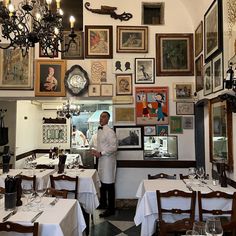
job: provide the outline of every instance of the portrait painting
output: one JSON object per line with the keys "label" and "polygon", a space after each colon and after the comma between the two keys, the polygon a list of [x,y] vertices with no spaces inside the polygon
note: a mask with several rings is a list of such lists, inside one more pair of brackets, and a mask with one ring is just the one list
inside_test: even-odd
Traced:
{"label": "portrait painting", "polygon": [[157,128],[157,136],[168,136],[168,126],[166,125],[158,125]]}
{"label": "portrait painting", "polygon": [[126,58],[117,58],[114,60],[113,61],[113,67],[112,69],[114,74],[123,74],[121,73],[129,74],[133,73],[134,69],[134,62],[133,58],[129,58],[125,57]]}
{"label": "portrait painting", "polygon": [[91,63],[91,82],[94,83],[102,83],[107,82],[107,61],[97,60],[92,60]]}
{"label": "portrait painting", "polygon": [[195,80],[196,92],[198,92],[203,89],[203,55],[200,55],[195,61]]}
{"label": "portrait painting", "polygon": [[[33,89],[34,84],[33,83],[33,65],[34,65],[33,61],[34,54],[33,56],[33,51],[34,50],[30,49],[28,54],[24,57],[23,58],[22,53],[19,48],[13,49],[14,48],[10,48],[8,49],[0,49],[0,89],[9,89],[26,90]],[[4,46],[6,45],[2,44],[0,45]]]}
{"label": "portrait painting", "polygon": [[203,48],[203,23],[202,20],[196,29],[195,32],[195,57],[196,57],[202,52]]}
{"label": "portrait painting", "polygon": [[85,26],[85,57],[88,58],[112,58],[113,56],[113,41],[112,26]]}
{"label": "portrait painting", "polygon": [[135,83],[138,84],[153,84],[155,81],[155,67],[154,63],[155,59],[153,58],[135,58]]}
{"label": "portrait painting", "polygon": [[212,93],[212,61],[208,62],[204,67],[204,95],[208,95]]}
{"label": "portrait painting", "polygon": [[182,120],[182,116],[170,116],[170,133],[177,134],[182,134],[183,132]]}
{"label": "portrait painting", "polygon": [[180,99],[183,100],[188,99],[192,99],[193,97],[193,83],[175,83],[173,84],[174,94],[174,99],[176,100]]}
{"label": "portrait painting", "polygon": [[164,124],[168,124],[169,120],[168,121],[169,111],[169,106],[168,87],[136,87],[136,92],[135,96],[136,102],[136,123],[140,125],[147,125]]}
{"label": "portrait painting", "polygon": [[66,62],[63,60],[37,60],[36,63],[36,72],[35,91],[35,95],[38,96],[65,96],[65,88],[64,79],[66,67]]}
{"label": "portrait painting", "polygon": [[116,95],[132,95],[132,74],[117,74],[116,77]]}
{"label": "portrait painting", "polygon": [[156,34],[156,74],[162,76],[189,76],[194,74],[193,53],[193,34]]}
{"label": "portrait painting", "polygon": [[135,111],[134,107],[130,106],[117,106],[117,104],[114,108],[114,120],[115,124],[135,124]]}
{"label": "portrait painting", "polygon": [[223,70],[223,60],[222,53],[213,58],[212,63],[213,76],[212,79],[212,88],[213,92],[215,92],[219,91],[223,89],[223,77],[224,79]]}

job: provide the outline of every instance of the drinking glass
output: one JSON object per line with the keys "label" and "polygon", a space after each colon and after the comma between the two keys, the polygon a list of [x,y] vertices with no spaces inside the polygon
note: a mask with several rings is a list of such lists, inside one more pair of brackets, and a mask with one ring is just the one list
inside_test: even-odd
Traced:
{"label": "drinking glass", "polygon": [[194,167],[190,167],[188,171],[188,177],[191,181],[191,183],[196,176],[196,169]]}
{"label": "drinking glass", "polygon": [[198,232],[197,232],[193,230],[187,230],[186,232],[186,236],[195,235],[199,235]]}
{"label": "drinking glass", "polygon": [[42,198],[44,195],[46,191],[46,189],[44,188],[42,189],[38,189],[37,191],[37,195],[35,199],[35,201],[37,204],[37,209],[40,210],[41,210],[42,206],[41,204],[42,200]]}
{"label": "drinking glass", "polygon": [[221,236],[223,235],[223,231],[220,219],[218,218],[209,218],[208,220],[207,218],[206,224],[206,228],[205,226],[206,231],[206,235],[211,236]]}
{"label": "drinking glass", "polygon": [[204,176],[205,172],[203,167],[199,167],[198,169],[197,167],[196,173],[198,177],[200,180],[201,182]]}
{"label": "drinking glass", "polygon": [[194,222],[193,226],[193,230],[197,232],[198,234],[196,235],[206,235],[205,224],[204,222]]}
{"label": "drinking glass", "polygon": [[30,206],[30,200],[32,196],[33,190],[32,185],[23,185],[22,188],[22,192],[23,194],[26,198],[26,202],[25,207],[26,205],[26,210],[28,210]]}

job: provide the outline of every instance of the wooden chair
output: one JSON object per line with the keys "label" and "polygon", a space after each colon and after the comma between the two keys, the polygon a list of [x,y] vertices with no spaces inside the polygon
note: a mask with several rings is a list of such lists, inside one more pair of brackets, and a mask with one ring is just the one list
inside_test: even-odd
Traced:
{"label": "wooden chair", "polygon": [[59,197],[61,197],[65,199],[67,198],[68,191],[64,190],[57,190],[53,188],[47,188],[46,192],[45,193],[46,196]]}
{"label": "wooden chair", "polygon": [[[166,192],[160,192],[158,189],[156,192],[157,199],[158,213],[158,220],[156,232],[159,236],[165,236],[169,233],[184,233],[188,230],[192,229],[194,221],[195,214],[196,192],[194,191],[190,192],[192,193],[182,191],[176,189]],[[168,208],[170,209],[165,208],[162,204],[162,199],[164,198],[173,198],[171,199],[176,198],[176,200],[181,198],[185,198],[186,199],[186,203],[189,202],[189,207],[187,203],[182,209],[176,208]],[[177,220],[173,222],[168,222],[164,219],[167,215],[168,213],[171,218],[173,214],[177,215],[180,220]]]}
{"label": "wooden chair", "polygon": [[24,182],[32,182],[32,186],[34,191],[36,191],[36,175],[32,176],[20,175],[22,180],[22,187],[24,184]]}
{"label": "wooden chair", "polygon": [[[51,187],[57,190],[65,190],[69,192],[67,193],[72,193],[74,194],[74,198],[77,199],[78,187],[78,176],[74,177],[72,177],[65,175],[60,175],[56,176],[50,175],[50,179]],[[61,189],[56,188],[56,186],[55,182],[57,182],[58,181],[65,181],[74,182],[74,188],[72,189],[66,188],[67,185]]]}
{"label": "wooden chair", "polygon": [[225,236],[236,236],[236,220],[232,221],[228,222],[230,223],[224,224],[222,225],[224,233]]}
{"label": "wooden chair", "polygon": [[22,225],[17,223],[9,222],[11,221],[7,221],[3,223],[0,223],[0,231],[10,232],[25,233],[32,233],[33,236],[38,236],[38,222],[36,222],[32,225],[30,226]]}
{"label": "wooden chair", "polygon": [[54,169],[55,168],[52,164],[52,166],[44,164],[38,164],[36,167],[36,169]]}
{"label": "wooden chair", "polygon": [[[223,229],[231,231],[235,231],[236,230],[236,226],[231,223],[236,221],[236,192],[232,193],[234,194],[229,194],[224,192],[218,191],[213,191],[215,192],[205,193],[198,192],[198,197],[199,215],[199,219],[200,221],[204,221],[206,217],[209,217],[209,215],[220,217]],[[231,207],[227,209],[222,209],[222,204],[217,204],[217,200],[216,199],[220,200],[220,199],[224,200],[228,200],[232,202]],[[214,209],[210,208],[203,207],[203,202],[204,198],[206,200],[214,200]],[[209,206],[209,204],[206,205]]]}
{"label": "wooden chair", "polygon": [[0,194],[4,194],[5,192],[5,188],[1,187],[0,188]]}
{"label": "wooden chair", "polygon": [[163,173],[158,173],[160,174],[152,175],[148,174],[148,178],[149,180],[152,179],[161,179],[159,178],[166,179],[176,179],[176,174],[172,175],[174,176]]}

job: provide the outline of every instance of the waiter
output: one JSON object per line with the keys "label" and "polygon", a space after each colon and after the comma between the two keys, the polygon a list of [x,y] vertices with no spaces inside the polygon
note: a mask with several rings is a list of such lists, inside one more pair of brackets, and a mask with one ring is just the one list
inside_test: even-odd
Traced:
{"label": "waiter", "polygon": [[98,172],[101,182],[101,188],[100,190],[101,196],[99,209],[103,209],[107,208],[107,210],[99,215],[101,217],[107,217],[115,214],[115,187],[116,165],[117,139],[115,132],[108,125],[109,120],[111,115],[105,111],[100,114],[100,126],[98,127],[97,138],[97,149],[92,150],[92,154],[98,158]]}

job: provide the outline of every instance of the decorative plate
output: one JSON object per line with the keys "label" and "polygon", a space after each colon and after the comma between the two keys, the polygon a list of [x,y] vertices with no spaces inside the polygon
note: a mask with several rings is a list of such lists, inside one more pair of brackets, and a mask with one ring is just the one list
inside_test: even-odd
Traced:
{"label": "decorative plate", "polygon": [[75,95],[79,95],[83,93],[87,90],[89,83],[89,78],[87,73],[82,67],[78,65],[73,65],[65,74],[65,85],[71,94]]}

